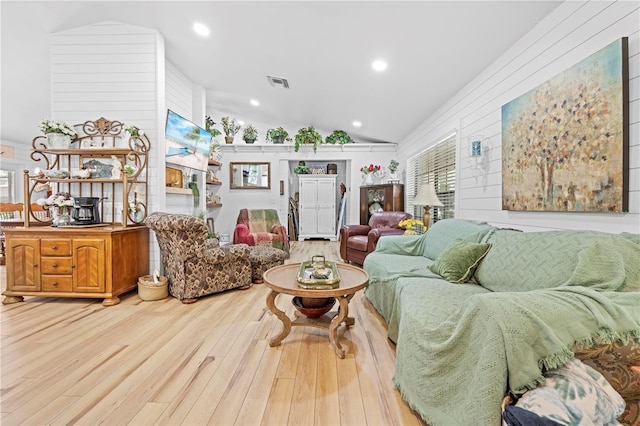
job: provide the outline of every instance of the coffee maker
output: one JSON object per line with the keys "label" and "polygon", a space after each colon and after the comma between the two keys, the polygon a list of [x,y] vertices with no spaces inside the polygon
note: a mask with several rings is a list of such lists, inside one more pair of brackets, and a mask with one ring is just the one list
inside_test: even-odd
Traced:
{"label": "coffee maker", "polygon": [[74,197],[74,209],[72,215],[74,220],[73,225],[82,225],[97,224],[101,223],[99,211],[99,206],[100,198],[96,197]]}

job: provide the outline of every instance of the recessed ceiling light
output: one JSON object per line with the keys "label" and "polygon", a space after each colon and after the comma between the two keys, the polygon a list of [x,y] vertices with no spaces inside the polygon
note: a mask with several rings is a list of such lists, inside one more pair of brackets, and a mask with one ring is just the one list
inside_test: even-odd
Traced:
{"label": "recessed ceiling light", "polygon": [[243,125],[245,124],[245,122],[241,120],[238,120],[238,124]]}
{"label": "recessed ceiling light", "polygon": [[362,123],[359,121],[354,121],[353,120],[352,125],[356,127],[361,127]]}
{"label": "recessed ceiling light", "polygon": [[194,31],[198,34],[204,37],[209,36],[210,32],[209,28],[203,24],[199,23],[195,23],[193,26]]}
{"label": "recessed ceiling light", "polygon": [[260,102],[254,99],[251,99],[250,102],[251,105],[256,106],[256,107],[260,105]]}
{"label": "recessed ceiling light", "polygon": [[372,68],[377,71],[383,71],[387,69],[387,63],[383,60],[375,60],[372,64]]}

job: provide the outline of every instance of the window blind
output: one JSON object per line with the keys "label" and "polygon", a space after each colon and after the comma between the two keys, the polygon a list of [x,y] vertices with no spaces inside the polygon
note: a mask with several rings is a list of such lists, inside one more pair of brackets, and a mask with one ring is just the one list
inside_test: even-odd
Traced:
{"label": "window blind", "polygon": [[[407,192],[408,204],[411,205],[419,187],[425,183],[432,183],[439,199],[445,206],[432,206],[432,219],[434,223],[439,220],[454,217],[455,199],[456,155],[456,134],[454,133],[433,146],[408,159],[407,172]],[[421,218],[424,211],[422,206],[413,206],[413,214],[415,218]]]}

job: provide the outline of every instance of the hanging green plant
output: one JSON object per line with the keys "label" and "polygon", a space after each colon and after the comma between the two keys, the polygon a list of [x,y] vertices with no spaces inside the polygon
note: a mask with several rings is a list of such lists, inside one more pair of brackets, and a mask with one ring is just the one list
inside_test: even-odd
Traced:
{"label": "hanging green plant", "polygon": [[351,143],[355,143],[353,139],[343,130],[334,130],[330,135],[326,137],[325,144],[335,144],[337,143],[341,145]]}
{"label": "hanging green plant", "polygon": [[298,151],[301,145],[308,145],[312,144],[314,152],[317,152],[317,148],[322,142],[322,136],[315,130],[313,126],[308,127],[299,129],[295,137],[295,152],[299,152]]}
{"label": "hanging green plant", "polygon": [[266,138],[267,141],[271,141],[276,144],[281,144],[285,141],[291,141],[288,132],[281,127],[276,128],[267,129]]}

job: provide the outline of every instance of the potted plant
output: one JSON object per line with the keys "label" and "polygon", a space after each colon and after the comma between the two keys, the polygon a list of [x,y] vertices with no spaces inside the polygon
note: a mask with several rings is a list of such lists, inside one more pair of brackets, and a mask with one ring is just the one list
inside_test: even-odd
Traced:
{"label": "potted plant", "polygon": [[349,143],[355,143],[351,137],[343,130],[334,130],[330,135],[326,137],[325,142],[327,144],[335,144],[337,143],[341,145]]}
{"label": "potted plant", "polygon": [[248,125],[244,128],[243,133],[243,139],[246,143],[250,144],[254,143],[258,136],[258,132],[256,128],[252,125]]}
{"label": "potted plant", "polygon": [[228,144],[234,143],[233,142],[234,137],[239,130],[240,130],[241,126],[237,123],[235,118],[231,119],[230,117],[224,117],[220,120],[222,121],[223,130],[225,134],[225,142]]}
{"label": "potted plant", "polygon": [[213,127],[216,123],[214,122],[210,116],[206,116],[205,119],[205,129],[212,134],[212,138],[216,138],[218,136],[222,134],[223,133],[219,130]]}
{"label": "potted plant", "polygon": [[392,159],[388,167],[390,173],[389,178],[392,179],[397,179],[397,174],[396,174],[399,163],[394,159]]}
{"label": "potted plant", "polygon": [[312,144],[314,152],[317,152],[317,148],[322,142],[322,136],[315,130],[313,126],[308,127],[299,129],[295,137],[295,152],[299,152],[298,151],[301,145]]}
{"label": "potted plant", "polygon": [[285,141],[291,141],[288,132],[281,127],[276,128],[272,128],[267,131],[266,138],[267,141],[271,141],[275,144],[281,144]]}
{"label": "potted plant", "polygon": [[309,169],[306,165],[305,161],[299,161],[298,166],[294,169],[294,173],[299,174],[309,174]]}
{"label": "potted plant", "polygon": [[76,136],[77,133],[73,127],[61,121],[58,121],[43,119],[39,126],[42,132],[46,135],[50,148],[69,148],[72,137]]}

